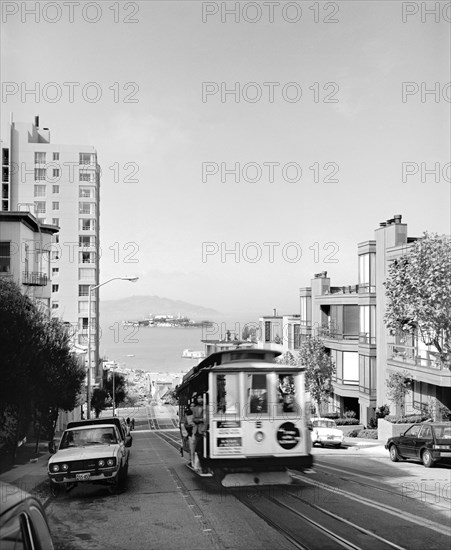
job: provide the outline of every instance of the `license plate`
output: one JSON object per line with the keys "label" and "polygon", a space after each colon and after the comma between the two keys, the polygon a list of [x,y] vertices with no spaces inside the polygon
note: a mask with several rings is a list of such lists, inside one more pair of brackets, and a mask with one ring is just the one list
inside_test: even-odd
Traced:
{"label": "license plate", "polygon": [[76,474],[76,480],[79,481],[88,480],[90,477],[90,473],[79,473],[81,474]]}
{"label": "license plate", "polygon": [[446,458],[451,458],[451,452],[440,452],[440,456]]}

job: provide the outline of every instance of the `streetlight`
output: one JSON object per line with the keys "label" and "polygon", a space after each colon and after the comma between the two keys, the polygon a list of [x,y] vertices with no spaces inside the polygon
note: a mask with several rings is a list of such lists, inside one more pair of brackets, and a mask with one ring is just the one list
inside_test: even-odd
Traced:
{"label": "streetlight", "polygon": [[[92,291],[115,280],[124,280],[132,282],[136,282],[140,277],[115,277],[97,285],[89,285],[88,300],[88,361],[87,384],[87,418],[90,419],[91,415],[91,346],[91,301]],[[94,349],[98,350],[99,345],[98,331],[96,331],[95,338],[96,345]],[[99,309],[99,305],[97,302],[97,316]],[[114,403],[113,405],[113,415],[114,413]],[[114,382],[114,376],[113,378],[113,384]],[[114,401],[114,395],[113,397],[113,403]]]}

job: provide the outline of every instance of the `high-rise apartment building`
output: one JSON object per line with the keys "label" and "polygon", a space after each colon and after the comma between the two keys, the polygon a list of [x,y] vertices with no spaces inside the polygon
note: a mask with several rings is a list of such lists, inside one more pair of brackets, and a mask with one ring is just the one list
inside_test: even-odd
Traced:
{"label": "high-rise apartment building", "polygon": [[[2,145],[2,211],[31,212],[40,223],[59,226],[59,232],[53,236],[50,248],[51,307],[52,315],[72,325],[74,345],[87,346],[89,315],[88,311],[89,285],[99,285],[99,196],[100,174],[96,151],[93,146],[56,144],[51,142],[49,129],[40,127],[38,116],[33,123],[10,123],[10,134]],[[93,367],[92,380],[98,377],[98,351],[95,347],[95,335],[99,328],[98,306],[98,289],[92,292],[91,324],[92,338],[92,350],[91,363]]]}

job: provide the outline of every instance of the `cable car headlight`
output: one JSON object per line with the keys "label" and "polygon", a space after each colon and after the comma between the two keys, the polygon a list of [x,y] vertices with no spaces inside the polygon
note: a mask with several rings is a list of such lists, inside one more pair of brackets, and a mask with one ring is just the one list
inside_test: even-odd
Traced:
{"label": "cable car headlight", "polygon": [[261,431],[257,431],[254,435],[255,440],[259,443],[263,441],[265,437],[264,433]]}

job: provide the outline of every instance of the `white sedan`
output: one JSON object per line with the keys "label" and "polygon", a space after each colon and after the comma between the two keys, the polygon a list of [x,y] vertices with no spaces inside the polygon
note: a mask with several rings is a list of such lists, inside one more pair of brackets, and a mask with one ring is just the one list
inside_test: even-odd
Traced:
{"label": "white sedan", "polygon": [[311,433],[312,441],[312,445],[319,444],[322,446],[329,445],[340,447],[343,442],[344,436],[342,431],[338,429],[334,420],[323,418],[315,418],[311,419],[312,429]]}

